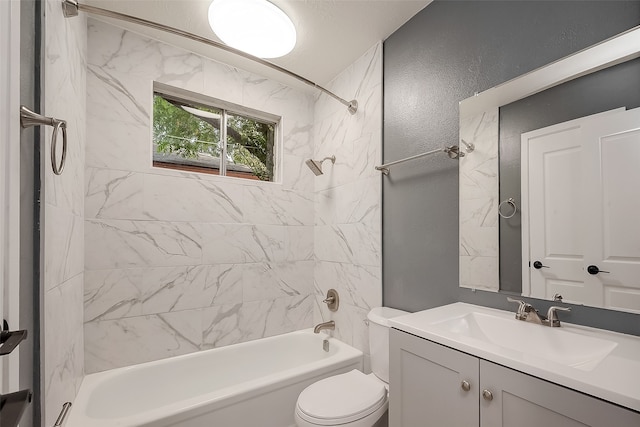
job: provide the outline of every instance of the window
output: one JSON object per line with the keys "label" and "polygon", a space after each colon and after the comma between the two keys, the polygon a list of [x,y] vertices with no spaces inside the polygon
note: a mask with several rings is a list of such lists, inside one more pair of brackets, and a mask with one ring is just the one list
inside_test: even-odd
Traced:
{"label": "window", "polygon": [[276,117],[220,101],[211,100],[183,91],[177,96],[167,91],[159,91],[156,83],[153,104],[153,166],[157,167],[274,182],[276,157],[276,135],[279,123]]}

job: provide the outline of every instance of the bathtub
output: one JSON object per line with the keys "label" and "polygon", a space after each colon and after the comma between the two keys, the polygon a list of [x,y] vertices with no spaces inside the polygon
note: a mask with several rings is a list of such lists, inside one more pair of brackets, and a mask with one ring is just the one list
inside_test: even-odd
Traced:
{"label": "bathtub", "polygon": [[323,351],[324,334],[315,334],[309,329],[258,340],[89,375],[84,379],[64,427],[288,427],[294,425],[294,409],[298,394],[310,384],[322,378],[356,369],[362,369],[363,353],[333,338],[329,338],[329,352]]}

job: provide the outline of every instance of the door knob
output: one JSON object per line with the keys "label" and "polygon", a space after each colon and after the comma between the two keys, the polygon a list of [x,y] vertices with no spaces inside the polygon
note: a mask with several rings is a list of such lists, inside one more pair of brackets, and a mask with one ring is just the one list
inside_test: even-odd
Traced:
{"label": "door knob", "polygon": [[587,268],[587,272],[592,275],[595,275],[599,273],[609,273],[611,272],[607,271],[600,270],[598,266],[594,265],[589,265]]}
{"label": "door knob", "polygon": [[465,380],[464,379],[461,383],[461,388],[466,392],[470,390],[471,386],[469,382]]}
{"label": "door knob", "polygon": [[541,263],[543,262],[538,261],[534,261],[533,263],[533,267],[536,269],[547,268],[551,268],[548,266],[546,266]]}

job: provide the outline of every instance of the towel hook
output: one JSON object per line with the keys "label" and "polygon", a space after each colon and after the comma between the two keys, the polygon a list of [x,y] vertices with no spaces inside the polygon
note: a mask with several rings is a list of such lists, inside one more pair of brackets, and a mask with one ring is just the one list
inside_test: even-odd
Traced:
{"label": "towel hook", "polygon": [[[54,174],[61,175],[66,162],[67,150],[67,125],[66,121],[49,117],[45,117],[30,110],[23,105],[20,108],[21,127],[25,128],[44,125],[54,127],[51,142],[51,164]],[[61,158],[59,164],[56,160],[57,142],[57,136],[60,129],[62,130],[63,144]]]}

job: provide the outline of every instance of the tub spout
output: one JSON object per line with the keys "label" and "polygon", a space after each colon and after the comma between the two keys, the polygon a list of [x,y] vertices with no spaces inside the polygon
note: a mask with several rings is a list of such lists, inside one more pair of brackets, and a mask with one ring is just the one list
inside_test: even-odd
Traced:
{"label": "tub spout", "polygon": [[314,329],[314,333],[318,333],[322,330],[335,330],[335,323],[333,320],[327,322],[321,323],[315,326]]}

